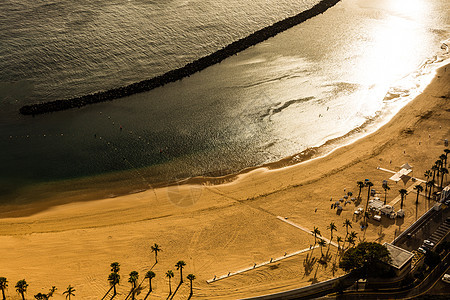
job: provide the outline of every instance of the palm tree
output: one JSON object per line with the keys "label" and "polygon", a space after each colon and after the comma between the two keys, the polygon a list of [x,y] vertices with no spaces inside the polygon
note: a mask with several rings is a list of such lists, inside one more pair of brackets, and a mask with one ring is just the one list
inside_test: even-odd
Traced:
{"label": "palm tree", "polygon": [[180,284],[183,283],[183,279],[182,272],[184,266],[186,266],[186,263],[183,261],[178,261],[175,265],[177,268],[177,270],[180,270]]}
{"label": "palm tree", "polygon": [[349,227],[352,228],[352,222],[348,219],[346,219],[343,224],[343,227],[346,227],[346,233],[348,236],[348,229]]}
{"label": "palm tree", "polygon": [[444,149],[444,154],[445,152],[444,156],[445,154],[444,164],[445,162],[445,167],[447,167],[447,159],[449,152],[450,154],[450,149]]}
{"label": "palm tree", "polygon": [[68,289],[64,292],[62,293],[65,294],[66,294],[66,299],[68,298],[70,300],[71,298],[71,296],[75,296],[74,292],[77,291],[70,285],[66,288]]}
{"label": "palm tree", "polygon": [[433,173],[429,170],[428,170],[424,172],[424,176],[426,177],[427,181],[428,181],[432,174]]}
{"label": "palm tree", "polygon": [[390,188],[386,182],[384,185],[383,183],[383,188],[385,191],[385,198],[384,203],[386,206],[387,196],[387,191],[391,189]]}
{"label": "palm tree", "polygon": [[118,273],[114,272],[112,272],[108,277],[108,281],[110,284],[112,288],[113,286],[114,292],[114,297],[117,294],[116,289],[116,285],[118,285],[120,281],[120,275]]}
{"label": "palm tree", "polygon": [[363,181],[357,181],[357,186],[358,184],[359,190],[358,199],[360,199],[362,188],[364,188],[364,186],[365,186]]}
{"label": "palm tree", "polygon": [[321,254],[322,258],[324,256],[323,254],[323,250],[322,250],[325,245],[326,247],[326,243],[325,240],[321,239],[319,239],[318,245],[319,245],[321,250]]}
{"label": "palm tree", "polygon": [[441,167],[446,167],[446,161],[447,157],[445,153],[443,155],[442,153],[439,157],[439,158],[441,161],[442,162]]}
{"label": "palm tree", "polygon": [[358,233],[354,231],[351,231],[349,234],[348,238],[347,239],[348,242],[354,246],[355,246],[355,244]]}
{"label": "palm tree", "polygon": [[439,169],[437,165],[435,165],[437,164],[433,165],[431,169],[433,172],[433,176],[432,180],[435,181],[436,170],[437,171]]}
{"label": "palm tree", "polygon": [[449,173],[448,169],[444,167],[442,167],[440,168],[441,174],[441,179],[440,188],[442,189],[443,186],[444,176]]}
{"label": "palm tree", "polygon": [[347,239],[348,244],[349,242],[349,246],[351,243],[351,245],[355,245],[355,238],[351,237],[353,236],[348,236]]}
{"label": "palm tree", "polygon": [[441,160],[437,160],[435,163],[436,168],[437,166],[436,175],[436,181],[438,185],[439,183],[439,181],[440,171],[443,166],[443,161]]}
{"label": "palm tree", "polygon": [[53,295],[57,289],[56,286],[51,286],[53,287],[49,289],[48,298],[53,297]]}
{"label": "palm tree", "polygon": [[333,238],[333,231],[337,231],[337,228],[335,224],[333,223],[335,222],[331,222],[329,226],[327,226],[327,229],[331,230],[330,231],[330,244],[332,240]]}
{"label": "palm tree", "polygon": [[321,234],[320,230],[316,227],[314,227],[313,231],[310,232],[314,235],[314,247],[317,243],[317,236],[321,236]]}
{"label": "palm tree", "polygon": [[424,191],[423,190],[423,187],[419,184],[417,185],[415,185],[414,188],[417,192],[416,203],[417,206],[419,197],[420,192]]}
{"label": "palm tree", "polygon": [[171,278],[175,277],[174,276],[174,274],[172,270],[168,270],[165,275],[169,280],[169,295],[173,294],[172,293],[171,286]]}
{"label": "palm tree", "polygon": [[[426,183],[428,182],[430,177],[431,177],[432,173],[430,170],[427,170],[424,174],[424,175],[426,178]],[[429,185],[425,184],[425,195],[427,195],[427,190],[428,186]]]}
{"label": "palm tree", "polygon": [[157,257],[158,252],[162,251],[159,245],[155,243],[152,247],[151,245],[151,252],[154,252],[155,254],[155,265],[158,262]]}
{"label": "palm tree", "polygon": [[21,280],[20,280],[17,282],[15,287],[17,292],[21,295],[23,300],[25,300],[24,294],[27,290],[28,285],[25,279]]}
{"label": "palm tree", "polygon": [[194,295],[193,294],[193,286],[192,284],[193,280],[197,279],[196,278],[195,275],[191,274],[189,274],[188,273],[187,278],[190,282],[190,296]]}
{"label": "palm tree", "polygon": [[338,250],[340,250],[341,249],[340,244],[343,240],[342,237],[338,236],[336,239],[336,240],[338,244]]}
{"label": "palm tree", "polygon": [[406,199],[407,191],[406,189],[400,189],[399,192],[401,196],[401,209],[400,207],[401,211],[403,207],[403,201]]}
{"label": "palm tree", "polygon": [[329,246],[327,252],[328,254],[333,237],[333,231],[337,231],[337,228],[335,224],[333,223],[335,222],[331,222],[329,226],[327,226],[327,229],[331,230],[330,231],[330,239]]}
{"label": "palm tree", "polygon": [[366,224],[366,212],[368,207],[368,203],[370,198],[371,188],[374,184],[372,182],[368,181],[364,184],[368,187],[368,193],[367,200],[364,212],[364,224]]}
{"label": "palm tree", "polygon": [[139,277],[139,275],[137,271],[132,271],[131,273],[130,271],[128,282],[132,285],[131,294],[132,300],[136,299],[135,298],[135,294],[137,285],[137,281]]}
{"label": "palm tree", "polygon": [[3,298],[3,300],[6,300],[5,291],[5,290],[8,286],[8,283],[7,278],[4,277],[0,277],[0,288],[2,292]]}
{"label": "palm tree", "polygon": [[111,272],[116,273],[118,273],[120,270],[120,264],[118,262],[114,262],[110,264],[111,268]]}
{"label": "palm tree", "polygon": [[149,292],[152,292],[152,279],[157,275],[152,271],[148,271],[145,276],[145,279],[147,279],[148,277],[149,281]]}
{"label": "palm tree", "polygon": [[435,184],[434,180],[431,180],[426,183],[426,184],[429,188],[428,199],[432,198],[431,197],[432,189],[433,188]]}
{"label": "palm tree", "polygon": [[344,238],[343,247],[344,248],[346,240],[347,237],[349,232],[348,231],[349,226],[351,229],[352,227],[352,222],[348,219],[346,219],[343,223],[343,227],[346,227],[346,234]]}

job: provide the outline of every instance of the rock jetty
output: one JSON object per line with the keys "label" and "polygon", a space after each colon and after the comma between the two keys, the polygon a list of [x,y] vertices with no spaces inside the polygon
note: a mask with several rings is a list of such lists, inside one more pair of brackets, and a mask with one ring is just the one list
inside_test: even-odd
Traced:
{"label": "rock jetty", "polygon": [[78,97],[27,105],[20,108],[20,113],[24,115],[34,115],[64,110],[74,108],[79,108],[90,104],[108,101],[151,90],[182,79],[202,70],[244,50],[252,46],[264,41],[273,36],[322,13],[339,2],[339,0],[324,0],[311,8],[298,14],[275,23],[259,30],[222,48],[215,52],[189,63],[182,67],[167,72],[158,76],[122,87],[112,89]]}

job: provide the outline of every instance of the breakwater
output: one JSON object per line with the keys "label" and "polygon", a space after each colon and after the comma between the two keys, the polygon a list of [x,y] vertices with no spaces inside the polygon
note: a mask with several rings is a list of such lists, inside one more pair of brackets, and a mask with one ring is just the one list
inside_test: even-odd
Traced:
{"label": "breakwater", "polygon": [[262,42],[273,36],[322,13],[339,2],[339,0],[324,0],[311,8],[298,14],[275,23],[259,30],[222,48],[215,52],[189,63],[182,67],[167,72],[161,75],[145,80],[125,86],[69,99],[64,99],[39,103],[31,105],[27,105],[20,108],[20,113],[24,115],[34,115],[64,110],[74,108],[79,108],[90,104],[108,101],[151,90],[182,79],[202,70],[244,50],[252,46]]}

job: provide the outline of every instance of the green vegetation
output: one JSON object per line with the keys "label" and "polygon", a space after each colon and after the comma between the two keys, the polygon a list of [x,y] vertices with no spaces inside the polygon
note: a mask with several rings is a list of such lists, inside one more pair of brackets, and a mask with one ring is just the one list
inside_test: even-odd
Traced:
{"label": "green vegetation", "polygon": [[360,271],[363,278],[367,278],[369,271],[371,276],[378,277],[388,273],[390,269],[387,264],[391,260],[389,251],[386,247],[378,243],[372,242],[363,242],[354,247],[348,249],[344,254],[339,264],[340,269],[341,267],[345,272]]}
{"label": "green vegetation", "polygon": [[145,276],[146,279],[149,279],[149,292],[152,292],[152,282],[151,280],[157,275],[152,271],[148,271]]}
{"label": "green vegetation", "polygon": [[415,185],[414,188],[417,192],[416,203],[417,206],[419,197],[420,192],[424,191],[423,190],[423,187],[419,184],[417,185]]}
{"label": "green vegetation", "polygon": [[28,285],[25,279],[21,280],[20,280],[17,282],[15,287],[17,292],[21,295],[23,300],[25,300],[24,293],[27,291]]}
{"label": "green vegetation", "polygon": [[173,294],[172,293],[171,286],[171,278],[175,277],[174,276],[174,274],[172,270],[168,270],[165,275],[166,275],[166,277],[170,280],[168,281],[169,285],[169,295]]}
{"label": "green vegetation", "polygon": [[187,278],[190,282],[190,296],[194,295],[193,294],[193,283],[192,285],[193,280],[197,279],[196,278],[195,275],[191,274],[189,274],[188,273]]}
{"label": "green vegetation", "polygon": [[8,287],[8,283],[7,278],[3,277],[0,277],[0,288],[2,292],[3,300],[6,300],[5,289]]}
{"label": "green vegetation", "polygon": [[132,271],[131,273],[130,271],[128,282],[132,285],[130,293],[131,295],[131,299],[134,300],[135,298],[137,285],[137,281],[139,277],[139,275],[137,271]]}
{"label": "green vegetation", "polygon": [[159,245],[155,243],[152,247],[151,245],[151,252],[154,252],[155,254],[155,265],[158,262],[157,257],[158,252],[162,251]]}
{"label": "green vegetation", "polygon": [[117,294],[116,287],[116,285],[118,285],[120,281],[120,275],[118,273],[112,272],[108,277],[108,281],[113,289],[113,297]]}
{"label": "green vegetation", "polygon": [[185,265],[187,264],[183,261],[178,261],[175,265],[178,271],[179,269],[180,273],[180,284],[184,282],[183,281],[182,271]]}

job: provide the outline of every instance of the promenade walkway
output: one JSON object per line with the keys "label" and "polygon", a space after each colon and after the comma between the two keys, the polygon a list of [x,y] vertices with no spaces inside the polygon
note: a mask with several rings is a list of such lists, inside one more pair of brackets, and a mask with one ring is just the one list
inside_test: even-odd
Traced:
{"label": "promenade walkway", "polygon": [[[291,225],[302,230],[303,231],[314,236],[314,235],[311,230],[305,228],[287,219],[280,216],[277,216],[278,219]],[[328,244],[331,241],[321,236],[318,238],[325,240]],[[338,246],[335,242],[331,242],[331,245],[338,247]]]}
{"label": "promenade walkway", "polygon": [[219,276],[215,276],[214,278],[207,280],[207,283],[211,283],[224,279],[228,278],[234,275],[236,275],[264,266],[280,261],[305,252],[310,251],[320,246],[317,245],[312,247],[304,249],[291,253],[284,253],[286,254],[280,257],[272,258],[269,260],[258,264],[254,263],[254,265],[235,271],[227,273],[227,274]]}

